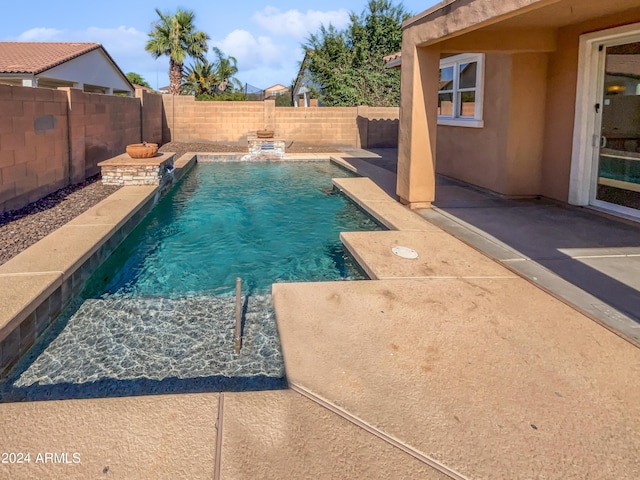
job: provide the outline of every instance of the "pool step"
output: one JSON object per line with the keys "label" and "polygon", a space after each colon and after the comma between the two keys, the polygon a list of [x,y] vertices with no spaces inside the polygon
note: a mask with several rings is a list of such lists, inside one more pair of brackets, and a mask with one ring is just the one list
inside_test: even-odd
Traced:
{"label": "pool step", "polygon": [[70,318],[67,324],[15,381],[14,386],[21,387],[67,383],[79,384],[107,380],[133,381],[137,380],[162,381],[169,379],[185,380],[208,377],[241,378],[284,378],[284,369],[273,309],[270,295],[244,297],[244,331],[243,348],[238,356],[234,352],[235,299],[231,296],[179,298],[175,299],[115,297],[86,300]]}

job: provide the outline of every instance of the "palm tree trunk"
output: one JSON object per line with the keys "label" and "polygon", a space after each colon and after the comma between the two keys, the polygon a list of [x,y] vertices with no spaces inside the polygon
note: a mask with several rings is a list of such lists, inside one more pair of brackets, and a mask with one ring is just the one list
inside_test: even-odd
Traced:
{"label": "palm tree trunk", "polygon": [[182,71],[182,64],[176,62],[170,57],[170,67],[169,71],[170,87],[170,93],[174,95],[181,95]]}

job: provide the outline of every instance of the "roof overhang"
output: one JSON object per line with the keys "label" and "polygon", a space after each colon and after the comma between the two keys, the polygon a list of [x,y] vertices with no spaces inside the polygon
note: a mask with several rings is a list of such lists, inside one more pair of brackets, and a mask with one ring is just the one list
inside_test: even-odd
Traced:
{"label": "roof overhang", "polygon": [[638,8],[638,0],[567,0],[445,0],[439,4],[403,22],[403,40],[417,46],[439,45],[442,53],[449,53],[496,51],[547,52],[556,50],[556,33],[558,28],[616,14]]}

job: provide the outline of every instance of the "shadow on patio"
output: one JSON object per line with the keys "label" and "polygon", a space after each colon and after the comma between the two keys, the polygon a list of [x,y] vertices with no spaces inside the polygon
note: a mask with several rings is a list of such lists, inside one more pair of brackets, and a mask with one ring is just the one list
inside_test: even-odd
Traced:
{"label": "shadow on patio", "polygon": [[[579,207],[564,206],[547,199],[509,199],[445,177],[438,177],[434,209],[417,211],[424,217],[444,230],[474,247],[592,317],[635,341],[640,342],[640,224],[632,224]],[[372,158],[363,157],[356,159],[377,167],[371,177],[382,189],[389,190],[391,172],[395,173],[397,162],[397,151],[389,149],[374,151],[377,156]]]}

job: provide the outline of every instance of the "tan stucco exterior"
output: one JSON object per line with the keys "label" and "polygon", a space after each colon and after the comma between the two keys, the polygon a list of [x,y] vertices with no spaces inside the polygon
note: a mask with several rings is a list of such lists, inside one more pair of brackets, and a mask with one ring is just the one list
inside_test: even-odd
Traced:
{"label": "tan stucco exterior", "polygon": [[436,169],[437,173],[457,178],[466,182],[509,195],[533,195],[539,191],[544,123],[544,102],[539,101],[540,97],[544,98],[546,86],[547,58],[544,54],[529,53],[512,55],[503,53],[487,54],[485,61],[484,128],[469,128],[442,125],[438,127],[437,160]]}
{"label": "tan stucco exterior", "polygon": [[[434,174],[439,173],[509,196],[547,196],[564,202],[568,202],[575,114],[579,38],[581,34],[640,22],[640,4],[631,0],[613,0],[605,3],[591,0],[513,0],[498,2],[487,0],[455,0],[440,4],[407,21],[403,26],[402,79],[397,193],[403,201],[416,208],[433,202],[435,189]],[[438,125],[435,109],[429,110],[428,105],[437,105],[438,55],[443,57],[466,52],[484,53],[484,95],[483,126],[479,128]]]}

